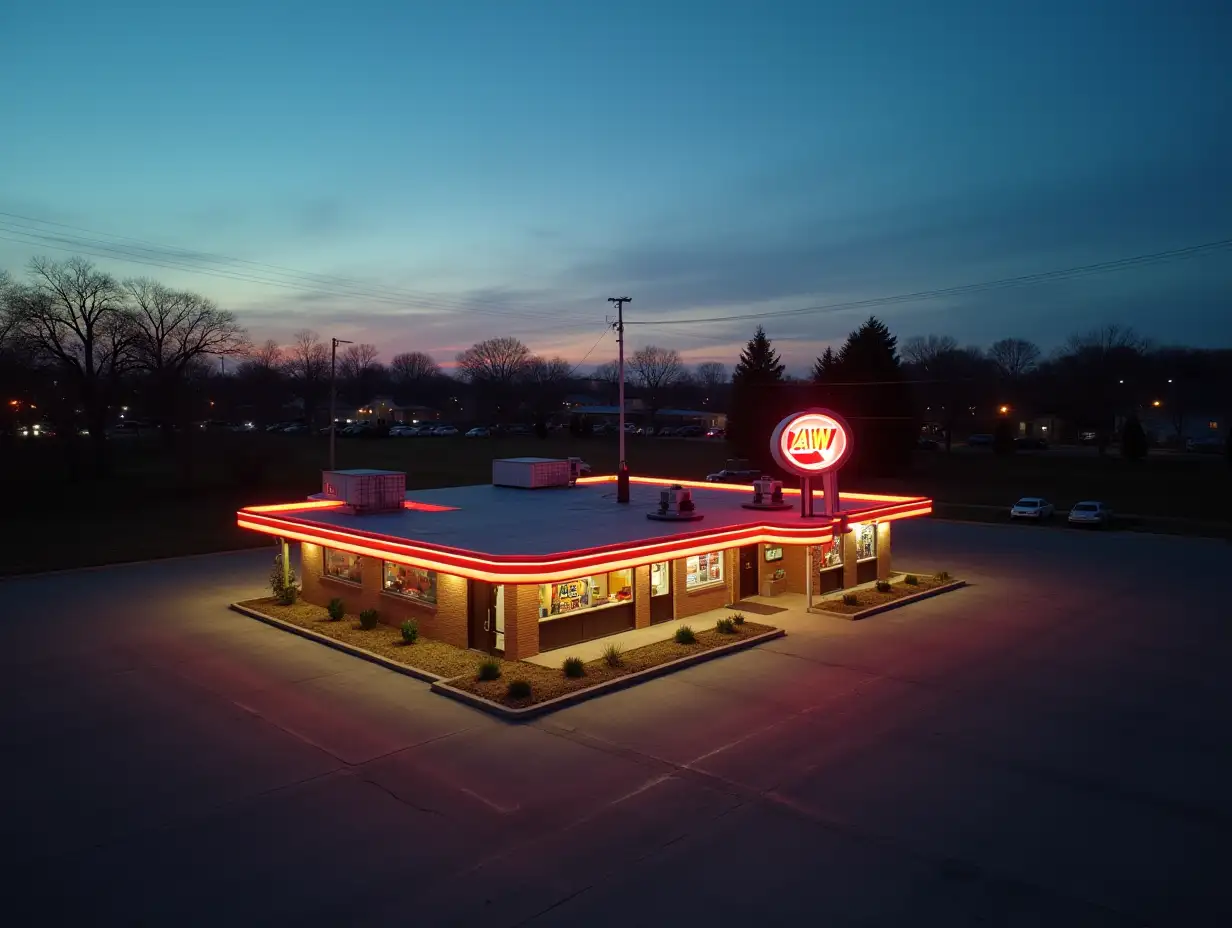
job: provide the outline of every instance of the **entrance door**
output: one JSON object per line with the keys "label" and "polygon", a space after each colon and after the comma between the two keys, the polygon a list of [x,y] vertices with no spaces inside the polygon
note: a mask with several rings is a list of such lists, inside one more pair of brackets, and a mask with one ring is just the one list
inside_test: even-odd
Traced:
{"label": "entrance door", "polygon": [[468,580],[468,648],[493,654],[496,647],[496,589],[490,582],[475,580]]}
{"label": "entrance door", "polygon": [[666,561],[650,565],[650,617],[651,625],[672,620],[674,616],[672,589],[672,561]]}
{"label": "entrance door", "polygon": [[742,546],[739,550],[739,568],[738,595],[740,599],[755,595],[759,593],[758,576],[758,567],[759,545],[754,544]]}

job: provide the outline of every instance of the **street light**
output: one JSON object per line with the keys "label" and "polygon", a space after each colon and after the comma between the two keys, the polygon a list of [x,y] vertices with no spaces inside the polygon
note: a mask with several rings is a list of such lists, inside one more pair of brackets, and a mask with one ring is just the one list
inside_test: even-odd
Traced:
{"label": "street light", "polygon": [[336,349],[339,344],[352,344],[351,341],[335,338],[331,338],[330,398],[329,445],[329,470],[335,469],[335,421],[336,415],[335,411],[336,401]]}
{"label": "street light", "polygon": [[1152,402],[1152,406],[1155,407],[1160,407],[1161,405],[1161,401],[1157,400],[1156,400]]}
{"label": "street light", "polygon": [[1000,414],[1004,415],[1009,412],[1009,405],[1000,405],[999,410]]}

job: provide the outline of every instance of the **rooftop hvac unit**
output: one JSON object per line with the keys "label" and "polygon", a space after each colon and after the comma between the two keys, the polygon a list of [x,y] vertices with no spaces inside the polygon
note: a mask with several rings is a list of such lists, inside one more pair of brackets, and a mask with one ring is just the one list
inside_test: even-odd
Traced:
{"label": "rooftop hvac unit", "polygon": [[784,501],[782,481],[767,477],[761,477],[753,481],[753,496],[751,501],[742,504],[743,508],[761,510],[781,510],[791,508],[792,504]]}
{"label": "rooftop hvac unit", "polygon": [[339,500],[354,513],[370,513],[400,511],[405,500],[406,473],[402,472],[366,469],[323,471],[322,476],[322,494],[323,498]]}
{"label": "rooftop hvac unit", "polygon": [[568,459],[524,457],[525,458],[497,459],[492,462],[492,486],[533,489],[555,487],[566,487],[571,484],[573,467]]}
{"label": "rooftop hvac unit", "polygon": [[648,518],[659,521],[696,521],[703,518],[702,514],[697,513],[691,495],[691,490],[676,484],[661,491],[659,504],[657,510],[647,513]]}

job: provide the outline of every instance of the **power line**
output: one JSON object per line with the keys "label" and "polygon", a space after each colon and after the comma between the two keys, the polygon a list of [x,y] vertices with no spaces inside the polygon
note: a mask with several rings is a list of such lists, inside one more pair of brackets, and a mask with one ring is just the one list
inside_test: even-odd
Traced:
{"label": "power line", "polygon": [[1232,238],[1188,247],[1093,264],[957,286],[861,300],[781,310],[687,319],[651,320],[629,320],[628,325],[672,326],[716,323],[819,314],[932,299],[940,297],[973,293],[1002,288],[1125,270],[1176,259],[1194,257],[1232,247]]}
{"label": "power line", "polygon": [[572,379],[590,356],[610,330],[610,326],[605,325],[604,329],[589,350],[585,354],[579,362],[574,366],[569,375]]}

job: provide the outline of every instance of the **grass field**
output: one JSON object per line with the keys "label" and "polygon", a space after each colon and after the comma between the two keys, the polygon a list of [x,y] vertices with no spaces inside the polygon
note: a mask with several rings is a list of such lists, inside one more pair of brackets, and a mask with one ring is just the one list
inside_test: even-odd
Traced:
{"label": "grass field", "polygon": [[[116,440],[113,445],[113,474],[105,480],[73,479],[77,469],[55,443],[22,442],[4,452],[3,469],[10,495],[0,547],[0,573],[18,573],[214,551],[269,543],[266,539],[235,528],[234,513],[241,505],[297,499],[320,489],[320,472],[327,464],[327,444],[320,436],[202,433],[178,453],[170,454],[155,439]],[[1062,509],[1083,498],[1103,499],[1117,512],[1152,518],[1172,520],[1160,530],[1183,531],[1191,520],[1232,528],[1232,470],[1220,456],[1159,455],[1133,465],[1117,457],[1059,451],[1003,457],[976,451],[918,453],[910,475],[894,479],[848,480],[846,489],[925,495],[937,499],[939,514],[963,518],[986,518],[980,507],[1006,507],[1021,495],[1043,495]],[[617,464],[616,439],[526,438],[490,440],[434,439],[339,440],[337,467],[380,467],[407,471],[410,489],[488,482],[493,456],[582,456],[599,473],[613,473]],[[721,442],[632,437],[627,449],[634,473],[696,479],[722,466],[729,452]]]}

